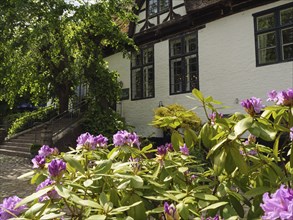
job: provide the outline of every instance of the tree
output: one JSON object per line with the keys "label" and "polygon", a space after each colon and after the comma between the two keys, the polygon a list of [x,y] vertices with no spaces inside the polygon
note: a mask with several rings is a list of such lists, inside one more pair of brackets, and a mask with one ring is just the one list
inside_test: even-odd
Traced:
{"label": "tree", "polygon": [[117,97],[119,88],[116,73],[109,71],[103,59],[103,53],[106,48],[127,52],[128,47],[133,47],[133,42],[123,30],[136,17],[132,14],[134,3],[130,0],[100,0],[91,4],[80,1],[78,6],[63,0],[3,0],[0,6],[0,56],[1,60],[0,67],[0,99],[7,101],[12,107],[17,97],[28,94],[34,103],[51,98],[59,99],[60,113],[68,109],[69,98],[73,96],[75,87],[81,82],[88,84],[90,93],[94,100],[104,108],[110,106]]}

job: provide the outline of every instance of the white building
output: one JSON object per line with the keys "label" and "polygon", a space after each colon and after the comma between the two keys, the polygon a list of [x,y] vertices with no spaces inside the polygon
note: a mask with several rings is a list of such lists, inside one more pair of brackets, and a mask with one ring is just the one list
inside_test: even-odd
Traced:
{"label": "white building", "polygon": [[[202,91],[205,96],[209,95],[231,107],[220,112],[224,113],[243,112],[240,101],[254,96],[262,98],[264,102],[267,98],[267,93],[273,89],[281,90],[293,87],[293,0],[274,1],[270,0],[147,0],[145,1],[137,1],[139,21],[136,25],[131,25],[129,32],[141,50],[139,54],[132,54],[132,61],[119,54],[114,54],[106,58],[111,69],[118,71],[124,88],[124,100],[116,107],[128,123],[135,126],[135,130],[140,134],[146,136],[160,136],[161,132],[150,126],[153,116],[153,111],[161,101],[164,105],[178,103],[190,109],[200,104],[188,98],[193,88],[197,88]],[[200,108],[195,110],[199,116],[204,116]]]}

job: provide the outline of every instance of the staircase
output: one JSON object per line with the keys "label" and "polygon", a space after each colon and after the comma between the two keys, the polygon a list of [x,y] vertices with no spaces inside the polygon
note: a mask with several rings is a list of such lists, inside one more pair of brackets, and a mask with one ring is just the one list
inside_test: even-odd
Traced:
{"label": "staircase", "polygon": [[31,156],[30,151],[30,147],[34,144],[38,144],[42,145],[43,143],[41,133],[45,128],[52,132],[52,144],[56,143],[60,139],[65,135],[66,135],[67,131],[78,125],[81,119],[81,114],[72,114],[73,111],[68,111],[63,113],[56,116],[49,121],[45,123],[40,124],[29,129],[21,132],[7,139],[2,143],[0,145],[0,154],[15,156],[30,158]]}

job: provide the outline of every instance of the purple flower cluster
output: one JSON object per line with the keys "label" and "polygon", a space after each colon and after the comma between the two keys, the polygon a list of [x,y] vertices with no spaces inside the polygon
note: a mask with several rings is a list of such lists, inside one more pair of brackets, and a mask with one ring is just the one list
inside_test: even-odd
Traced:
{"label": "purple flower cluster", "polygon": [[2,204],[0,204],[0,218],[1,220],[5,220],[16,217],[17,216],[23,212],[27,207],[24,205],[21,206],[17,208],[15,208],[16,204],[20,202],[21,200],[20,198],[16,196],[12,196],[4,199]]}
{"label": "purple flower cluster", "polygon": [[267,101],[272,101],[276,103],[277,105],[292,106],[293,106],[293,88],[289,88],[289,89],[278,92],[276,90],[272,90],[272,91],[268,93],[268,97]]}
{"label": "purple flower cluster", "polygon": [[106,147],[107,145],[108,139],[102,135],[94,136],[87,132],[85,133],[80,135],[77,140],[77,147],[80,148],[84,147],[86,149],[90,150],[94,150],[98,147]]}
{"label": "purple flower cluster", "polygon": [[45,145],[43,145],[38,152],[38,155],[37,155],[31,160],[33,164],[33,168],[43,168],[45,165],[46,161],[46,157],[48,157],[52,155],[57,155],[59,152],[57,148],[50,148],[49,146]]}
{"label": "purple flower cluster", "polygon": [[182,154],[185,155],[189,155],[189,150],[187,146],[186,145],[185,143],[184,145],[179,147]]}
{"label": "purple flower cluster", "polygon": [[164,204],[164,213],[167,220],[177,220],[179,219],[179,215],[174,205],[173,204],[169,205],[166,201]]}
{"label": "purple flower cluster", "polygon": [[277,219],[284,220],[293,219],[293,190],[289,188],[287,188],[283,185],[281,185],[281,187],[274,193],[269,196],[269,193],[264,193],[263,198],[263,204],[260,205],[264,212],[264,217],[263,215],[262,219],[267,220],[273,220]]}
{"label": "purple flower cluster", "polygon": [[[54,190],[52,190],[48,192],[44,195],[39,198],[39,200],[40,202],[51,199],[59,199],[61,198],[58,194],[56,190],[52,189]],[[48,186],[50,186],[54,184],[56,182],[48,178],[37,186],[36,191],[38,191]]]}
{"label": "purple flower cluster", "polygon": [[133,147],[135,144],[138,148],[140,145],[140,143],[138,135],[135,132],[131,133],[128,132],[124,130],[120,131],[117,132],[117,133],[113,135],[113,142],[116,147],[125,145]]}
{"label": "purple flower cluster", "polygon": [[172,151],[174,150],[172,145],[171,143],[167,143],[164,145],[160,145],[162,146],[157,147],[157,151],[158,155],[163,156],[165,156],[166,155],[168,151]]}
{"label": "purple flower cluster", "polygon": [[244,100],[241,102],[241,106],[245,108],[245,110],[249,115],[253,116],[257,113],[260,113],[262,108],[266,107],[263,105],[262,104],[262,100],[260,98],[252,97],[252,98]]}
{"label": "purple flower cluster", "polygon": [[48,166],[48,170],[51,177],[60,177],[64,170],[65,172],[66,168],[66,163],[61,159],[55,159],[51,161]]}

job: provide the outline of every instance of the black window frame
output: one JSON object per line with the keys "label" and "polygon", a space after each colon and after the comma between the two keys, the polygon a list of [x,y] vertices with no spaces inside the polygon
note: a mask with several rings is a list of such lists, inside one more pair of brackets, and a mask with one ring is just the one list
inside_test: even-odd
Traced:
{"label": "black window frame", "polygon": [[[175,95],[187,93],[191,93],[194,88],[199,89],[199,60],[198,55],[199,57],[198,50],[198,31],[194,31],[186,33],[185,33],[175,37],[169,40],[169,94],[171,95]],[[175,82],[173,86],[172,81],[172,60],[180,59],[181,57],[181,72],[182,70],[181,76],[182,78],[186,77],[187,73],[185,58],[191,56],[195,54],[196,60],[196,69],[194,74],[196,78],[196,80],[194,83],[191,79],[189,83],[189,90],[183,89],[179,92],[176,92],[174,87],[174,92],[172,92],[172,86],[176,87],[175,86]],[[196,42],[195,40],[196,47],[195,51],[190,52],[186,53],[184,52],[185,46],[185,39],[191,35],[195,35]],[[172,42],[177,40],[180,40],[181,44],[181,48],[180,53],[179,55],[172,55]],[[182,88],[186,88],[187,83],[183,79],[182,84]],[[191,86],[194,84],[196,86]],[[191,75],[193,75],[192,72]]]}
{"label": "black window frame", "polygon": [[[148,12],[148,17],[151,18],[155,17],[169,11],[170,4],[169,0],[153,0],[157,2],[157,12],[155,13],[150,13],[150,6],[151,8],[150,0],[147,1],[149,1],[148,3],[147,14]],[[165,9],[161,10],[161,1],[167,1],[168,5]]]}
{"label": "black window frame", "polygon": [[[138,52],[133,52],[131,55],[131,72],[130,76],[131,80],[131,99],[132,101],[139,100],[154,98],[155,96],[155,69],[154,64],[155,60],[154,53],[154,45],[150,45],[141,47],[140,48]],[[153,82],[152,84],[153,92],[152,96],[145,96],[144,83],[147,83],[142,81],[140,85],[141,89],[141,93],[139,97],[135,97],[133,96],[137,93],[134,91],[133,82],[133,76],[134,70],[139,70],[141,78],[143,79],[144,73],[144,68],[150,66],[152,66],[153,72]],[[153,54],[153,58],[152,62],[144,63],[143,59],[143,55],[144,51],[149,50],[147,49],[152,49]],[[138,65],[133,65],[133,55],[139,55],[140,58],[139,63]]]}
{"label": "black window frame", "polygon": [[[280,6],[253,14],[254,24],[255,46],[256,67],[257,66],[263,66],[281,63],[285,62],[289,62],[293,60],[293,57],[288,59],[283,59],[283,53],[282,34],[282,30],[293,28],[293,22],[283,25],[281,23],[281,11],[289,8],[293,7],[293,3],[289,3],[289,4],[282,5]],[[275,34],[275,41],[276,49],[275,47],[276,55],[276,60],[271,62],[262,63],[260,62],[259,49],[260,51],[259,45],[258,36],[268,33],[266,34],[273,33]],[[274,27],[269,28],[262,30],[258,30],[258,18],[262,17],[266,15],[271,15],[269,14],[273,14],[274,22]]]}

